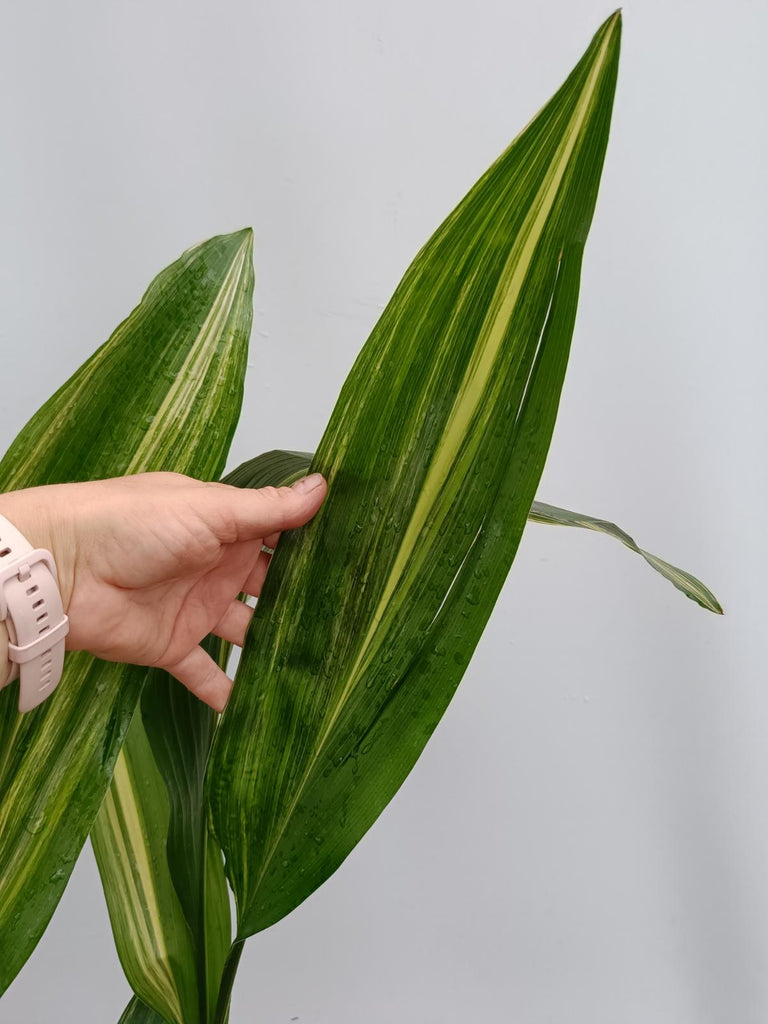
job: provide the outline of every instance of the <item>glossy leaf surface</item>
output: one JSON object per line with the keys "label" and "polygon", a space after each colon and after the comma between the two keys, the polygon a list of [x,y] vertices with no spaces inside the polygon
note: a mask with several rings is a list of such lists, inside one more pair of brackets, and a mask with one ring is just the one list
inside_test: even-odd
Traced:
{"label": "glossy leaf surface", "polygon": [[[0,491],[68,481],[88,480],[155,470],[179,471],[206,480],[220,477],[240,412],[252,313],[251,232],[215,237],[189,250],[155,279],[138,306],[96,353],[45,404],[20,433],[0,464]],[[145,669],[105,663],[79,652],[67,654],[63,678],[55,694],[31,714],[18,715],[16,683],[0,691],[0,991],[4,990],[31,953],[57,903],[102,800],[147,673]]]}
{"label": "glossy leaf surface", "polygon": [[553,430],[575,317],[583,246],[591,222],[607,141],[619,53],[620,16],[607,20],[564,85],[442,225],[410,267],[358,359],[341,394],[312,465],[330,481],[327,501],[308,526],[282,537],[251,625],[233,694],[215,739],[207,777],[214,824],[238,906],[238,938],[267,927],[289,913],[337,868],[400,787],[451,699],[511,566],[535,493]]}

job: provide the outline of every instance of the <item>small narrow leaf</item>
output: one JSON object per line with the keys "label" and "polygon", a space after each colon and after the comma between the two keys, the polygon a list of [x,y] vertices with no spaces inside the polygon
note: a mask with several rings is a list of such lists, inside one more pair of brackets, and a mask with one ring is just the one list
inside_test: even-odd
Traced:
{"label": "small narrow leaf", "polygon": [[723,609],[714,594],[700,581],[687,572],[640,548],[630,535],[611,522],[574,512],[537,501],[533,503],[529,517],[531,521],[545,524],[570,526],[592,530],[612,537],[643,557],[647,563],[683,593],[702,607],[717,614],[723,614]]}
{"label": "small narrow leaf", "polygon": [[289,913],[337,868],[401,785],[443,713],[482,633],[515,554],[538,484],[553,430],[575,317],[583,247],[591,221],[607,142],[619,51],[619,13],[607,20],[564,85],[439,229],[410,267],[351,371],[312,465],[329,480],[328,498],[310,525],[282,537],[253,618],[231,698],[214,741],[207,779],[213,818],[238,906],[238,940],[270,925]]}
{"label": "small narrow leaf", "polygon": [[[245,231],[208,240],[189,250],[155,279],[139,305],[111,337],[31,419],[0,463],[0,492],[43,484],[93,479],[152,470],[172,470],[208,480],[219,478],[239,416],[252,312],[251,232]],[[66,656],[64,675],[54,696],[25,717],[17,713],[17,683],[0,691],[0,991],[4,990],[29,956],[53,912],[106,791],[117,756],[146,676],[146,669],[100,662],[81,651]]]}

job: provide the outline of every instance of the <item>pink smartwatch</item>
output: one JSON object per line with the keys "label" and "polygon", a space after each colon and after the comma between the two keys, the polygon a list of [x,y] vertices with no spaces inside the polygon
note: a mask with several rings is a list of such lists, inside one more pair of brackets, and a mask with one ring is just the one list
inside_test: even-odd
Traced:
{"label": "pink smartwatch", "polygon": [[35,549],[7,519],[0,514],[0,620],[6,620],[9,634],[9,658],[16,666],[9,681],[20,678],[19,711],[26,712],[37,706],[54,691],[61,677],[64,662],[65,638],[69,631],[69,620],[64,613],[57,582],[57,573],[52,554],[45,549]]}

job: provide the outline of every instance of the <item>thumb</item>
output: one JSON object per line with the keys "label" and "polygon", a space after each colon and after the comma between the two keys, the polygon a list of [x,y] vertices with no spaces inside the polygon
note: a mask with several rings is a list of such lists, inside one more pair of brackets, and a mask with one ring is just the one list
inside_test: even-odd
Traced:
{"label": "thumb", "polygon": [[290,487],[268,487],[257,489],[240,488],[222,484],[211,488],[208,492],[215,506],[211,511],[216,513],[216,518],[225,525],[227,535],[219,538],[226,542],[244,541],[263,538],[287,529],[292,529],[302,526],[314,516],[325,498],[328,485],[320,473],[314,473],[297,481]]}

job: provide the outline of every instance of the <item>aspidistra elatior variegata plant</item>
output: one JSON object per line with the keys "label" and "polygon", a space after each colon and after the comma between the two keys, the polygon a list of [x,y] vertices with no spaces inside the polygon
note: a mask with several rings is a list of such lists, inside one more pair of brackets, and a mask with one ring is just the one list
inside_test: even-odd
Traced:
{"label": "aspidistra elatior variegata plant", "polygon": [[[225,481],[247,487],[290,482],[312,467],[329,478],[329,497],[310,526],[282,539],[249,632],[235,690],[214,747],[207,777],[211,812],[237,902],[237,934],[228,959],[229,911],[218,844],[210,834],[202,774],[215,727],[214,716],[164,673],[108,666],[88,658],[79,683],[106,687],[109,709],[92,721],[75,701],[69,727],[100,736],[101,760],[86,750],[68,787],[60,780],[44,798],[54,807],[73,799],[73,827],[54,830],[51,848],[65,866],[51,893],[34,892],[50,862],[50,851],[12,885],[31,884],[38,903],[17,928],[28,929],[5,975],[10,981],[47,921],[105,786],[143,686],[143,696],[92,835],[120,957],[136,996],[121,1018],[128,1024],[224,1024],[243,939],[288,914],[336,869],[396,792],[440,719],[472,655],[516,552],[526,519],[602,531],[622,541],[701,605],[721,611],[714,596],[698,580],[643,550],[613,524],[533,501],[554,425],[575,316],[582,251],[591,220],[607,141],[619,49],[620,15],[609,17],[564,85],[438,230],[408,270],[347,380],[317,454],[271,452],[233,472]],[[170,467],[209,480],[220,473],[239,408],[250,314],[250,236],[242,233],[203,243],[162,274],[133,315],[32,421],[25,436],[54,401],[66,392],[67,416],[94,415],[81,397],[83,374],[129,424],[147,433],[111,462],[100,449],[78,476],[66,462],[16,486]],[[156,365],[141,364],[153,402],[109,394],[131,374],[104,356],[117,337],[148,354],[152,334],[177,327]],[[12,744],[0,780],[31,772]],[[229,646],[209,637],[210,652],[225,666]],[[184,288],[195,285],[202,306],[190,312]],[[68,763],[53,732],[55,771]],[[16,833],[8,850],[25,851],[32,846]],[[201,442],[193,457],[182,449],[191,434]],[[77,443],[96,443],[87,422]],[[182,389],[190,419],[180,424]],[[47,821],[34,807],[28,822]],[[222,408],[212,407],[217,383]]]}

